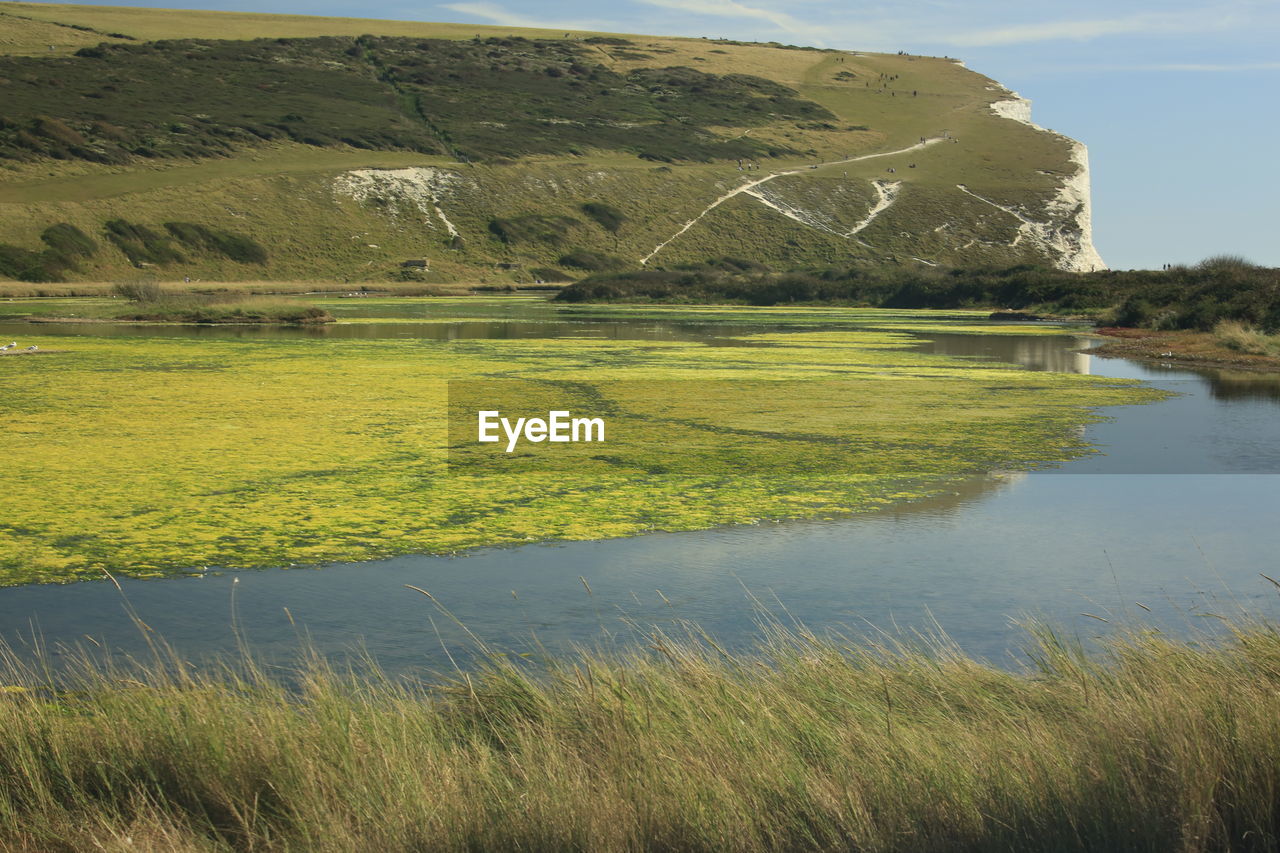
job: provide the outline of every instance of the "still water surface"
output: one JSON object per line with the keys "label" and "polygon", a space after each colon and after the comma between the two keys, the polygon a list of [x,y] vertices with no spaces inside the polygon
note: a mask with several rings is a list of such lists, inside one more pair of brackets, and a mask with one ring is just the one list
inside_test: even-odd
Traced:
{"label": "still water surface", "polygon": [[[236,649],[231,613],[250,644],[264,656],[289,658],[303,632],[320,651],[340,657],[361,646],[392,672],[426,672],[447,668],[449,656],[467,658],[468,643],[451,621],[405,583],[428,589],[478,636],[514,653],[629,640],[633,625],[650,626],[691,619],[732,645],[745,648],[756,638],[752,596],[814,628],[907,636],[940,628],[966,650],[999,663],[1011,662],[1024,636],[1011,620],[1037,615],[1085,638],[1140,619],[1177,630],[1211,630],[1239,608],[1275,617],[1278,591],[1258,573],[1280,573],[1280,379],[1267,376],[1179,370],[1081,355],[1086,339],[1045,336],[929,334],[918,345],[928,351],[1018,363],[1026,368],[1139,378],[1180,395],[1161,403],[1107,409],[1110,420],[1087,428],[1099,453],[1054,469],[975,479],[947,497],[841,520],[768,524],[593,542],[557,543],[480,550],[457,557],[408,556],[373,562],[156,580],[121,580],[128,601],[149,626],[185,655],[195,658]],[[10,643],[28,644],[37,632],[50,647],[74,644],[88,636],[108,648],[137,653],[145,646],[110,583],[0,589],[0,631]],[[364,323],[359,333],[374,336],[531,337],[574,336],[722,341],[725,336],[764,330],[709,324],[580,319],[558,320],[551,314],[536,319],[488,318],[449,324]]]}

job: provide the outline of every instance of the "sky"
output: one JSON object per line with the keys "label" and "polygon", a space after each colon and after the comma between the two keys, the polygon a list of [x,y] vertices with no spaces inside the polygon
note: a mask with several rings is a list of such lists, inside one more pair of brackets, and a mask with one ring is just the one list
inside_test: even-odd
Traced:
{"label": "sky", "polygon": [[1043,2],[1036,0],[897,0],[883,3],[830,0],[468,0],[442,3],[372,0],[114,0],[107,4],[476,23],[779,42],[841,49],[953,56],[1032,100],[1034,122],[1087,143],[1092,172],[1094,243],[1111,269],[1158,268],[1165,263],[1190,263],[1217,254],[1239,255],[1260,264],[1280,265],[1280,0],[1227,0],[1213,3],[1170,0]]}

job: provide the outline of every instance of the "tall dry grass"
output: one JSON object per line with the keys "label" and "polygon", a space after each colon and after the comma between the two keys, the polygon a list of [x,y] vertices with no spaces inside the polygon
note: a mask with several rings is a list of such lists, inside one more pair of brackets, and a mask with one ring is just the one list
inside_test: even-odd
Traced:
{"label": "tall dry grass", "polygon": [[1280,335],[1273,335],[1236,321],[1224,321],[1217,324],[1213,331],[1217,340],[1230,349],[1240,352],[1265,356],[1280,357]]}
{"label": "tall dry grass", "polygon": [[9,657],[0,701],[0,848],[11,850],[546,850],[904,850],[1273,850],[1280,846],[1280,631],[1270,625],[1244,625],[1218,643],[1178,641],[1154,632],[1127,634],[1090,656],[1047,629],[1033,631],[1032,669],[1016,674],[976,662],[943,643],[924,649],[850,644],[771,623],[756,654],[732,654],[696,631],[647,634],[633,652],[582,654],[530,667],[493,653],[484,665],[431,684],[337,671],[313,656],[285,678],[248,661],[199,669],[161,652],[146,666],[83,662],[62,690],[48,689],[50,673]]}

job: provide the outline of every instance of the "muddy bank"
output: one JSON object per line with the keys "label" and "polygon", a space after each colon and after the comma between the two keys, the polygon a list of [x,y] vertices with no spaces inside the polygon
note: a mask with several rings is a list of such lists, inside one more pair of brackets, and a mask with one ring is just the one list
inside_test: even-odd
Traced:
{"label": "muddy bank", "polygon": [[1155,331],[1146,329],[1103,327],[1095,331],[1106,338],[1104,344],[1089,351],[1093,355],[1121,357],[1166,363],[1266,372],[1280,371],[1280,358],[1241,352],[1227,347],[1213,333],[1181,330],[1177,331]]}

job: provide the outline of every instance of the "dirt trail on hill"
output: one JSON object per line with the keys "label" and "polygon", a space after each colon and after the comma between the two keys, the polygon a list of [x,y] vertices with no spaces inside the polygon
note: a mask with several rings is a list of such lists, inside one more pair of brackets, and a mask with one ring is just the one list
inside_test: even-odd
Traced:
{"label": "dirt trail on hill", "polygon": [[804,173],[811,169],[857,162],[877,158],[897,155],[922,149],[934,144],[944,141],[944,137],[930,137],[916,144],[897,150],[868,154],[775,172],[758,179],[749,181],[726,193],[715,200],[695,217],[687,222],[673,235],[656,246],[650,253],[639,261],[643,267],[666,246],[687,231],[710,212],[725,202],[741,194],[746,193],[763,184],[780,177]]}

